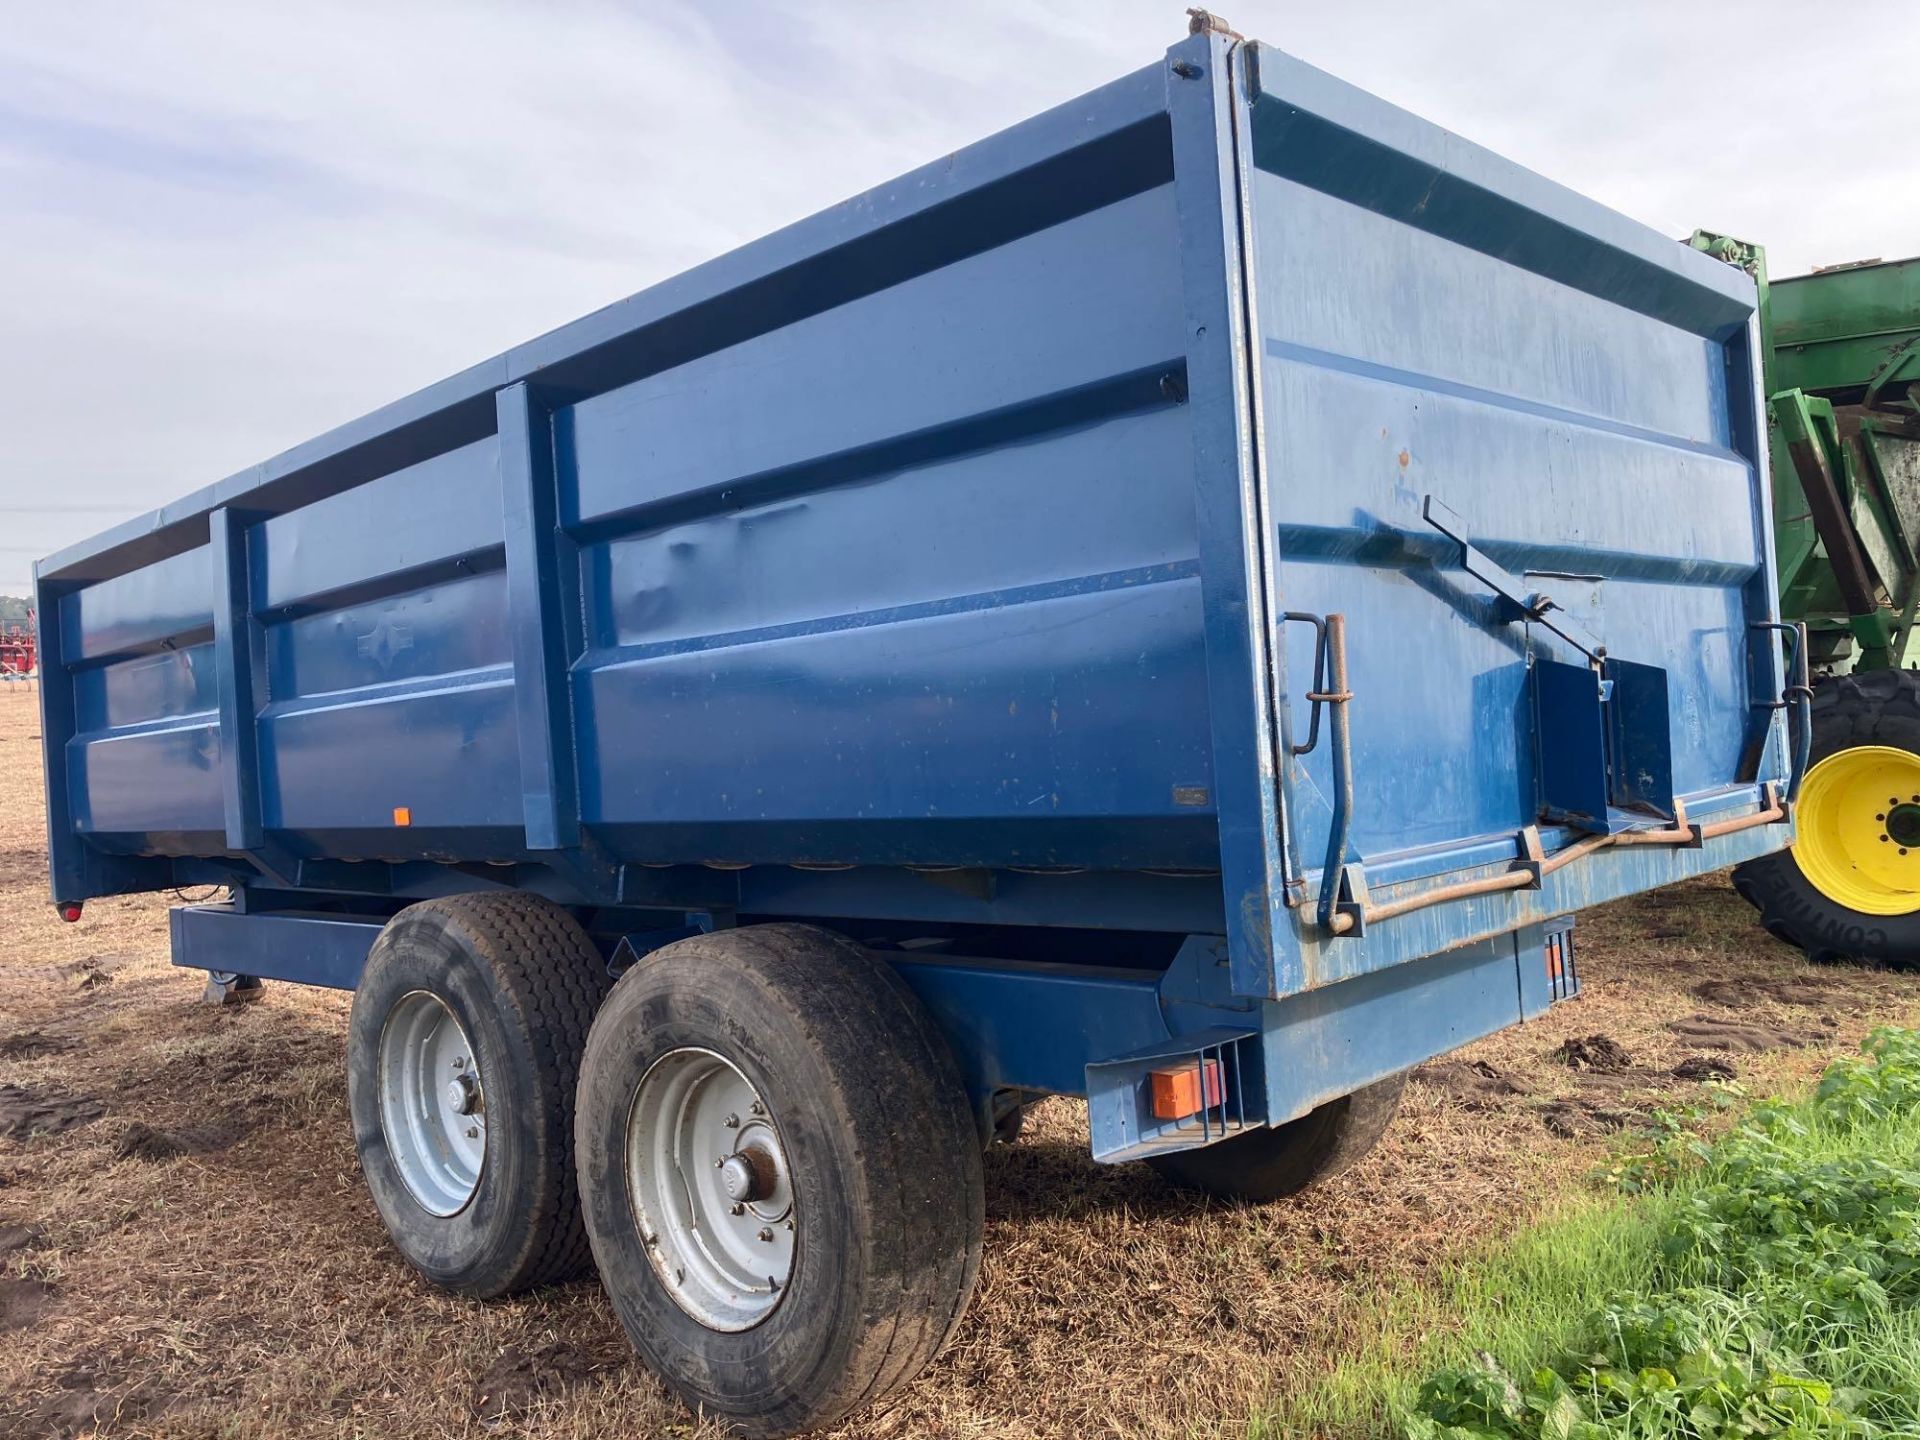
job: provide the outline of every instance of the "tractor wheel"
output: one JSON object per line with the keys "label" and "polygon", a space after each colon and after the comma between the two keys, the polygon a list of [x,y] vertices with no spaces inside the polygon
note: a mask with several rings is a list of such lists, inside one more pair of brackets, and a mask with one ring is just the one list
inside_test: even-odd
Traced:
{"label": "tractor wheel", "polygon": [[1797,803],[1797,837],[1791,849],[1740,865],[1733,874],[1737,891],[1758,909],[1765,928],[1818,963],[1870,961],[1898,969],[1920,969],[1920,673],[1889,670],[1825,680],[1814,690],[1809,767]]}

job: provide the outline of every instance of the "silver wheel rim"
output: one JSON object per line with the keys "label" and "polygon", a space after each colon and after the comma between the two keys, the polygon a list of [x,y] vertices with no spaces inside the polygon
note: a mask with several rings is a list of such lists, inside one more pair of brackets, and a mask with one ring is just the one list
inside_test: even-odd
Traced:
{"label": "silver wheel rim", "polygon": [[487,1122],[483,1079],[476,1054],[462,1026],[438,995],[415,990],[401,997],[387,1014],[379,1049],[379,1082],[382,1125],[389,1153],[408,1192],[428,1213],[445,1217],[463,1211],[477,1189],[485,1158]]}
{"label": "silver wheel rim", "polygon": [[797,1236],[791,1180],[771,1107],[734,1064],[710,1050],[683,1046],[654,1061],[637,1085],[626,1124],[626,1159],[629,1193],[640,1235],[662,1284],[685,1313],[712,1330],[737,1333],[761,1323],[783,1299],[792,1275]]}

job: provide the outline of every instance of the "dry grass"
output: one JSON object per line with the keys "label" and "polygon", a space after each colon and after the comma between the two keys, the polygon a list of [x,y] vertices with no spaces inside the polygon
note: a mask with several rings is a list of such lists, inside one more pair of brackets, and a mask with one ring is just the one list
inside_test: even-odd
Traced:
{"label": "dry grass", "polygon": [[[35,704],[21,686],[0,692],[0,916],[0,1082],[43,1098],[90,1097],[102,1113],[59,1134],[0,1139],[0,1247],[14,1224],[40,1227],[35,1242],[0,1255],[0,1435],[256,1436],[517,1434],[542,1437],[701,1434],[632,1358],[598,1287],[588,1282],[519,1301],[483,1305],[444,1298],[417,1280],[389,1248],[359,1179],[343,1103],[344,997],[274,985],[259,1004],[224,1011],[198,1005],[199,981],[168,966],[164,897],[92,903],[81,925],[60,925],[46,901]],[[1814,971],[1759,931],[1723,884],[1710,879],[1607,908],[1582,919],[1583,1000],[1428,1071],[1384,1144],[1360,1169],[1297,1203],[1247,1211],[1178,1196],[1139,1167],[1099,1168],[1086,1159],[1081,1112],[1058,1100],[1045,1107],[1020,1144],[989,1156],[986,1259],[980,1293],[956,1345],[889,1409],[848,1426],[847,1436],[1152,1436],[1242,1432],[1268,1396],[1338,1355],[1355,1284],[1413,1282],[1435,1262],[1526,1220],[1583,1177],[1607,1147],[1606,1128],[1650,1103],[1694,1093],[1664,1072],[1699,1049],[1666,1027],[1695,1015],[1752,1022],[1817,1040],[1808,1046],[1732,1056],[1756,1090],[1791,1086],[1881,1020],[1914,1018],[1915,981],[1863,971]],[[1562,1041],[1601,1032],[1633,1060],[1624,1076],[1573,1070],[1551,1056]]]}

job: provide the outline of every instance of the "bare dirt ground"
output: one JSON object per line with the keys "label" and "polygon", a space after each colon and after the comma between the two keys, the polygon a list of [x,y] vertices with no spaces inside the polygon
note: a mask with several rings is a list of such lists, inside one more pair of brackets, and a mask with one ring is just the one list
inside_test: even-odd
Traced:
{"label": "bare dirt ground", "polygon": [[[492,1305],[445,1298],[418,1280],[388,1246],[359,1176],[344,1108],[345,996],[276,985],[256,1004],[223,1010],[200,1005],[201,979],[167,964],[166,896],[89,904],[82,924],[61,925],[47,903],[36,696],[9,685],[0,694],[0,1164],[0,1437],[29,1436],[704,1435],[635,1361],[594,1282]],[[1086,1157],[1083,1112],[1064,1100],[1044,1106],[1019,1144],[988,1156],[986,1266],[959,1341],[897,1403],[846,1428],[847,1437],[1241,1434],[1264,1400],[1338,1350],[1342,1304],[1358,1282],[1405,1278],[1523,1221],[1585,1178],[1617,1134],[1655,1106],[1700,1101],[1705,1078],[1732,1070],[1758,1094],[1799,1082],[1878,1023],[1916,1019],[1920,979],[1849,969],[1813,969],[1757,929],[1722,879],[1705,879],[1583,915],[1577,939],[1586,995],[1544,1019],[1424,1068],[1384,1145],[1354,1172],[1293,1203],[1246,1210],[1181,1196],[1140,1167],[1099,1168]]]}

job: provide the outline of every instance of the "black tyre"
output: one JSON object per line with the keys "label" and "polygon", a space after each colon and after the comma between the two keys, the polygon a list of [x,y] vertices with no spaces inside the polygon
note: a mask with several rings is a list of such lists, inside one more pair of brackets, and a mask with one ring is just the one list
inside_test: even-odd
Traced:
{"label": "black tyre", "polygon": [[590,1266],[571,1150],[576,1080],[592,1017],[612,982],[592,941],[566,911],[539,896],[503,891],[439,899],[411,906],[389,921],[372,948],[352,1008],[348,1048],[349,1101],[359,1158],[377,1209],[402,1256],[436,1285],[459,1294],[489,1298],[575,1277]]}
{"label": "black tyre", "polygon": [[1395,1076],[1323,1105],[1304,1116],[1279,1126],[1252,1130],[1213,1145],[1149,1159],[1148,1163],[1175,1186],[1227,1199],[1263,1203],[1294,1195],[1319,1181],[1341,1173],[1372,1150],[1396,1114],[1405,1086],[1405,1076]]}
{"label": "black tyre", "polygon": [[[1794,848],[1739,865],[1732,876],[1737,891],[1758,909],[1765,929],[1818,963],[1869,961],[1900,969],[1920,969],[1920,674],[1889,670],[1824,680],[1814,690],[1808,775],[1800,788],[1799,836]],[[1843,902],[1852,893],[1865,903],[1906,913],[1871,913]],[[1863,747],[1878,747],[1879,762],[1869,767]],[[1889,782],[1873,783],[1881,773],[1892,776]]]}
{"label": "black tyre", "polygon": [[981,1143],[951,1052],[918,1002],[885,964],[852,941],[808,926],[774,923],[690,938],[655,951],[621,978],[593,1027],[583,1064],[576,1144],[584,1212],[600,1274],[630,1339],[654,1371],[691,1405],[756,1436],[791,1435],[827,1425],[909,1381],[939,1350],[964,1313],[978,1272],[983,1218]]}

